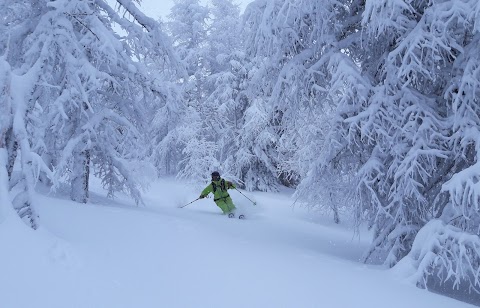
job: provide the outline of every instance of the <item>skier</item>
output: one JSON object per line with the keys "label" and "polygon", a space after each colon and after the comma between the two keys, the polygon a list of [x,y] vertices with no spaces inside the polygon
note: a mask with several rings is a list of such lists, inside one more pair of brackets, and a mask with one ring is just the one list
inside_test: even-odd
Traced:
{"label": "skier", "polygon": [[219,172],[215,171],[211,174],[212,178],[212,181],[202,192],[199,198],[204,199],[209,193],[213,192],[214,196],[214,201],[219,208],[223,211],[223,214],[228,214],[230,218],[235,216],[233,212],[236,208],[227,190],[236,188],[234,184],[221,178]]}

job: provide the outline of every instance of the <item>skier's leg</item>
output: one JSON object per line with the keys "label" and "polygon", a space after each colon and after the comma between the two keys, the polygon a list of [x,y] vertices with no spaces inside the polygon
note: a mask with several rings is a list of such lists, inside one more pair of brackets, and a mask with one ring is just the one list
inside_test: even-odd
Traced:
{"label": "skier's leg", "polygon": [[232,199],[230,198],[232,197],[229,197],[225,199],[225,202],[228,208],[229,212],[232,212],[236,210],[235,204],[234,206]]}
{"label": "skier's leg", "polygon": [[227,214],[232,211],[230,211],[228,206],[224,199],[220,199],[222,200],[215,201],[216,205],[222,210],[223,214]]}

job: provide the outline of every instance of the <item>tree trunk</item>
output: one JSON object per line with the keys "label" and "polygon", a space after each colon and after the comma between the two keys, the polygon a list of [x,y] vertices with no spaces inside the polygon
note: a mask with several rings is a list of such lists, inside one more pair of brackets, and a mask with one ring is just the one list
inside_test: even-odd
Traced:
{"label": "tree trunk", "polygon": [[89,184],[90,162],[90,150],[85,150],[80,152],[75,152],[73,156],[73,167],[72,171],[71,192],[71,200],[82,203],[87,203],[89,196]]}
{"label": "tree trunk", "polygon": [[10,128],[6,131],[5,138],[5,149],[6,147],[8,157],[7,158],[7,168],[8,178],[10,179],[13,172],[13,170],[15,162],[17,156],[18,144],[14,137],[12,128]]}
{"label": "tree trunk", "polygon": [[338,210],[337,202],[335,201],[332,193],[330,191],[331,207],[332,211],[333,209],[334,218],[334,222],[337,224],[341,223],[340,222],[340,216]]}

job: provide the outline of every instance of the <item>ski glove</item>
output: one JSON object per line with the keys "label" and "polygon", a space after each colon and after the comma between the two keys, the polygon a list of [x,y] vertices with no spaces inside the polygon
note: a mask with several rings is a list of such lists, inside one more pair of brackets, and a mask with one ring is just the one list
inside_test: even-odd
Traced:
{"label": "ski glove", "polygon": [[200,195],[199,198],[201,199],[205,198],[205,195]]}
{"label": "ski glove", "polygon": [[227,182],[227,189],[235,188],[236,187],[232,184],[234,183],[229,182]]}

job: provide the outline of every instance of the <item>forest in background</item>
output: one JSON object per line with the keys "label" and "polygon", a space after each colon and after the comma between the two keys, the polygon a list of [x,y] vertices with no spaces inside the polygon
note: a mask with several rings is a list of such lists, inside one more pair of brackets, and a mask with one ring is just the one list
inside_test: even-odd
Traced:
{"label": "forest in background", "polygon": [[142,205],[142,190],[157,177],[173,175],[194,182],[205,182],[215,169],[247,190],[276,191],[283,185],[294,188],[297,201],[331,215],[338,224],[345,215],[374,230],[374,238],[362,261],[409,269],[420,288],[435,283],[480,293],[480,148],[480,51],[480,3],[476,0],[254,0],[242,14],[232,0],[212,0],[208,7],[195,0],[177,0],[165,23],[145,16],[138,0],[77,0],[5,0],[0,3],[0,177],[0,216],[11,208],[34,230],[42,223],[35,211],[35,186],[40,182],[55,190],[68,189],[71,199],[85,204],[88,200],[90,175],[100,178],[110,197],[124,191]]}

